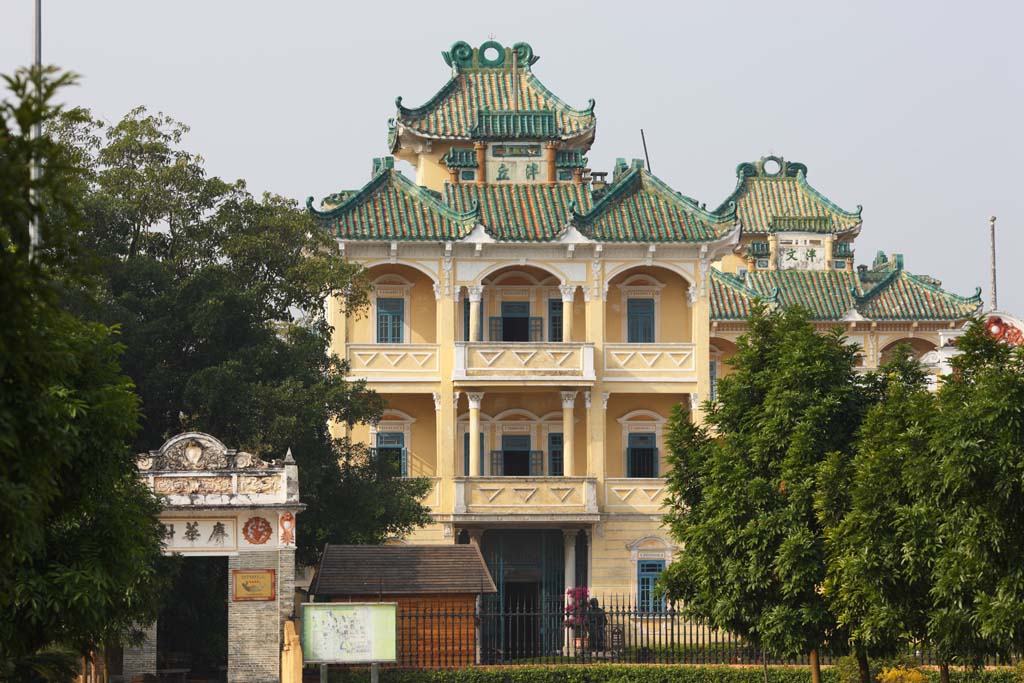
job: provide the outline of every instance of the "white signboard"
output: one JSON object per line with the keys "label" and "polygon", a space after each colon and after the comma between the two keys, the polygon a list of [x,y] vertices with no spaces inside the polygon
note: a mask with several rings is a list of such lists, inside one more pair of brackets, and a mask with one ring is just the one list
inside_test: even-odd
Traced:
{"label": "white signboard", "polygon": [[212,518],[162,517],[160,521],[164,532],[165,554],[178,553],[186,554],[197,553],[216,554],[237,551],[236,532],[236,520],[232,518]]}
{"label": "white signboard", "polygon": [[397,603],[304,603],[302,613],[302,637],[303,659],[305,663],[365,663],[397,661],[396,632]]}
{"label": "white signboard", "polygon": [[824,241],[820,236],[816,237],[799,236],[793,235],[787,236],[780,235],[778,245],[778,270],[823,270],[827,268],[827,263],[825,257]]}

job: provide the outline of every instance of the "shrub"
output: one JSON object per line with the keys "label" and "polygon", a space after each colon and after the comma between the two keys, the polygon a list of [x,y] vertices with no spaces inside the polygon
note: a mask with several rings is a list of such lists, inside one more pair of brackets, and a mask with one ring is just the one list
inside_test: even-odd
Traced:
{"label": "shrub", "polygon": [[879,683],[929,683],[929,678],[921,669],[898,666],[899,667],[884,668],[878,676]]}

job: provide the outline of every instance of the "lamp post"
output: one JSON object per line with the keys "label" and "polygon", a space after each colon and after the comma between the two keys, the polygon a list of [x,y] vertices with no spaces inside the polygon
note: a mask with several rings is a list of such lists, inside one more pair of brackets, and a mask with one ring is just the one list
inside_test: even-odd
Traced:
{"label": "lamp post", "polygon": [[995,230],[996,216],[989,216],[990,236],[991,279],[990,284],[991,293],[990,302],[990,310],[994,311],[997,310],[997,294],[996,261]]}

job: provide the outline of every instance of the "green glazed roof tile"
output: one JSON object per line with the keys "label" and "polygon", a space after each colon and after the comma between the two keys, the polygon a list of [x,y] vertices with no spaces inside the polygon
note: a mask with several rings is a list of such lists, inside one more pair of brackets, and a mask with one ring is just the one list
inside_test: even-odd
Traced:
{"label": "green glazed roof tile", "polygon": [[[357,191],[339,193],[329,197],[324,210],[315,210],[312,196],[307,201],[307,208],[319,224],[336,238],[348,240],[434,240],[439,241],[460,239],[471,231],[476,222],[476,210],[457,211],[448,207],[433,193],[413,183],[391,167],[382,166],[367,185]],[[340,199],[339,203],[334,204],[333,199]]]}
{"label": "green glazed roof tile", "polygon": [[[856,229],[861,225],[861,206],[852,212],[844,210],[809,185],[806,179],[807,169],[805,165],[775,157],[767,157],[755,163],[742,163],[737,168],[737,187],[722,205],[735,202],[737,215],[745,233],[766,233],[784,231],[831,233],[843,232]],[[777,166],[777,172],[772,167],[773,161]]]}
{"label": "green glazed roof tile", "polygon": [[476,150],[472,148],[462,148],[453,147],[449,151],[442,159],[448,168],[477,168],[478,162]]}
{"label": "green glazed roof tile", "polygon": [[578,150],[557,150],[555,162],[557,168],[582,168],[586,166],[588,160],[583,155],[583,151]]}
{"label": "green glazed roof tile", "polygon": [[858,301],[858,309],[864,316],[873,320],[957,320],[967,318],[981,309],[980,288],[972,297],[963,297],[943,290],[924,276],[917,276],[898,268],[893,276],[878,284]]}
{"label": "green glazed roof tile", "polygon": [[[517,132],[513,137],[555,138],[566,139],[580,136],[596,126],[593,100],[582,110],[571,107],[548,90],[531,72],[530,66],[536,59],[531,55],[513,71],[510,58],[494,68],[483,66],[477,61],[477,51],[467,47],[473,53],[468,61],[451,60],[456,73],[437,93],[421,106],[413,108],[404,107],[401,97],[396,99],[397,112],[395,126],[429,138],[468,140],[474,138],[474,131],[487,138],[504,134],[505,129]],[[388,134],[392,150],[399,144],[399,134]]]}
{"label": "green glazed roof tile", "polygon": [[618,174],[616,180],[587,213],[575,214],[575,222],[584,233],[596,240],[628,242],[688,242],[714,240],[735,227],[735,216],[730,207],[717,213],[708,212],[692,200],[674,191],[662,181],[636,164],[628,170]]}
{"label": "green glazed roof tile", "polygon": [[574,205],[589,208],[591,204],[590,193],[584,186],[573,184],[505,184],[501,185],[445,184],[445,202],[457,212],[479,206],[480,221],[495,239],[506,241],[541,241],[554,239],[566,226],[570,215],[570,206]]}

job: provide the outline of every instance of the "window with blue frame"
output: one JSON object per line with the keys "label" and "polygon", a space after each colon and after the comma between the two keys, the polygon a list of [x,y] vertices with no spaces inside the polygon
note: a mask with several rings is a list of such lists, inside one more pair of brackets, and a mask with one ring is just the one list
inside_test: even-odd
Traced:
{"label": "window with blue frame", "polygon": [[627,441],[627,477],[634,478],[652,478],[658,476],[658,451],[655,433],[629,433]]}
{"label": "window with blue frame", "polygon": [[627,299],[627,343],[653,343],[655,326],[655,308],[653,299]]}
{"label": "window with blue frame", "polygon": [[666,564],[664,560],[640,560],[637,565],[638,577],[638,609],[643,612],[665,612],[665,603],[664,599],[656,595],[655,586],[660,575],[665,569]]}
{"label": "window with blue frame", "polygon": [[[465,477],[470,475],[470,443],[469,441],[470,435],[468,431],[463,434],[464,468]],[[479,449],[479,471],[482,477],[485,472],[484,465],[485,461],[484,450],[484,435],[481,431],[479,435],[480,448]]]}
{"label": "window with blue frame", "polygon": [[563,433],[548,433],[548,451],[549,455],[548,472],[548,476],[563,476],[564,472],[563,465],[564,460],[563,453]]}
{"label": "window with blue frame", "polygon": [[379,459],[388,461],[396,466],[399,476],[408,476],[408,464],[403,432],[376,432],[376,454]]}
{"label": "window with blue frame", "polygon": [[562,342],[563,330],[562,301],[559,299],[549,299],[548,304],[548,312],[549,322],[548,326],[549,334],[549,341],[558,342]]}
{"label": "window with blue frame", "polygon": [[404,300],[400,298],[377,298],[377,343],[388,344],[403,343],[404,317]]}

